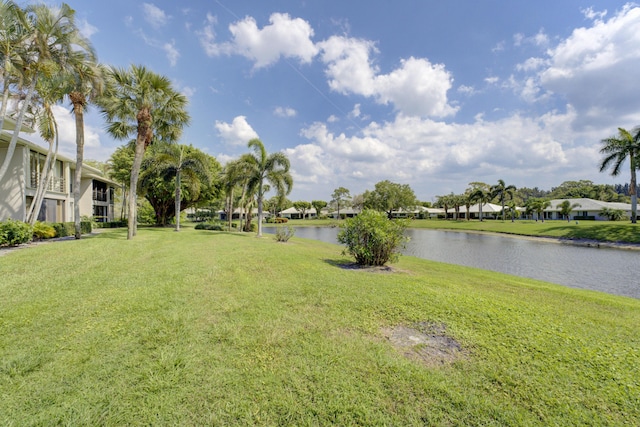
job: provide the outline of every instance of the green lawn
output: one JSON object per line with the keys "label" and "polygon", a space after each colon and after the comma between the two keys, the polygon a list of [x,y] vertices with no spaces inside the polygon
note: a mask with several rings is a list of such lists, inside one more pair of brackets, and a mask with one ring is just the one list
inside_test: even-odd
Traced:
{"label": "green lawn", "polygon": [[[566,288],[485,271],[402,257],[394,272],[374,272],[342,268],[341,247],[295,237],[285,244],[247,234],[199,231],[186,227],[180,234],[168,229],[141,229],[134,241],[126,241],[126,230],[112,230],[78,241],[55,242],[13,252],[0,258],[0,425],[401,425],[636,425],[640,417],[640,300]],[[462,357],[450,363],[425,362],[407,356],[385,339],[385,328],[422,323],[432,325],[462,346]]]}
{"label": "green lawn", "polygon": [[[538,221],[518,220],[514,222],[498,220],[485,220],[481,222],[477,220],[467,221],[461,220],[457,221],[451,220],[413,220],[408,227],[415,228],[450,229],[455,230],[478,231],[513,234],[517,235],[574,239],[586,239],[610,242],[617,242],[640,243],[640,224],[632,224],[627,221],[614,222],[604,221],[587,221],[571,222],[555,220]],[[294,226],[337,226],[344,221],[328,220],[294,220],[289,222]]]}

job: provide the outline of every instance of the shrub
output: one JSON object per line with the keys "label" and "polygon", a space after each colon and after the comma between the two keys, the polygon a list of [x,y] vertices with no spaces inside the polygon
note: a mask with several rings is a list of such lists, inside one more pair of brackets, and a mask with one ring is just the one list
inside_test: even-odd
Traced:
{"label": "shrub", "polygon": [[0,223],[0,246],[14,246],[31,241],[33,236],[32,226],[24,222],[10,219]]}
{"label": "shrub", "polygon": [[204,223],[198,223],[195,227],[195,229],[200,230],[223,231],[223,227],[222,226],[218,224]]}
{"label": "shrub", "polygon": [[277,226],[276,228],[275,237],[276,241],[281,242],[287,242],[290,238],[294,236],[295,232],[295,228],[294,227],[290,225],[285,225],[287,226]]}
{"label": "shrub", "polygon": [[275,222],[276,224],[280,224],[287,223],[288,222],[288,218],[277,217],[276,219],[275,217]]}
{"label": "shrub", "polygon": [[381,266],[388,262],[396,262],[399,256],[399,251],[407,239],[404,235],[408,220],[389,220],[385,213],[369,210],[365,210],[355,217],[345,220],[343,228],[338,234],[338,241],[347,246],[345,252],[355,257],[357,264],[365,266]]}
{"label": "shrub", "polygon": [[33,237],[39,239],[48,239],[56,237],[56,231],[54,227],[50,224],[38,221],[35,224],[33,228]]}
{"label": "shrub", "polygon": [[[67,222],[63,223],[53,223],[51,224],[56,231],[56,237],[62,237],[73,236],[75,233],[75,227],[73,222]],[[92,225],[91,221],[81,221],[81,234],[90,234],[92,231]]]}

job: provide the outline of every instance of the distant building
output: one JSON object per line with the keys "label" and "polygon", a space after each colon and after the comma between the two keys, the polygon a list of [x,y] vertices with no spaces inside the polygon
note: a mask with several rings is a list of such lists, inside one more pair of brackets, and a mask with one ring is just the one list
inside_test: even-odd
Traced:
{"label": "distant building", "polygon": [[[10,219],[25,221],[28,209],[33,199],[40,180],[45,179],[42,175],[43,164],[47,153],[47,149],[24,138],[19,138],[7,172],[0,182],[0,221]],[[74,213],[73,183],[76,166],[75,160],[58,154],[37,220],[52,222],[72,222]],[[90,217],[99,222],[108,222],[114,220],[114,191],[116,184],[104,176],[100,170],[83,164],[81,179],[80,215]],[[13,120],[5,117],[4,128],[0,133],[0,163],[4,161],[15,124]],[[24,132],[32,133],[33,130],[23,127]]]}
{"label": "distant building", "polygon": [[629,219],[631,216],[631,204],[615,202],[605,202],[587,198],[576,198],[574,199],[556,199],[550,200],[551,205],[544,210],[544,219],[564,219],[560,213],[560,206],[563,202],[568,200],[571,205],[576,204],[581,205],[574,208],[569,217],[570,220],[608,220],[608,218],[599,213],[605,208],[618,210],[622,210]]}

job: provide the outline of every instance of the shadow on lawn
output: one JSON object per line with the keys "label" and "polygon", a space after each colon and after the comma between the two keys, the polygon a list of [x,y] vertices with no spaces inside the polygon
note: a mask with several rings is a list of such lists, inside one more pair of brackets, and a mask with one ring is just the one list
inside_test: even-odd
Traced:
{"label": "shadow on lawn", "polygon": [[585,239],[615,242],[640,243],[640,229],[635,227],[630,227],[629,224],[602,224],[583,228],[578,225],[572,224],[562,225],[564,226],[557,225],[551,226],[545,229],[540,229],[541,232],[550,236],[561,236],[570,239]]}

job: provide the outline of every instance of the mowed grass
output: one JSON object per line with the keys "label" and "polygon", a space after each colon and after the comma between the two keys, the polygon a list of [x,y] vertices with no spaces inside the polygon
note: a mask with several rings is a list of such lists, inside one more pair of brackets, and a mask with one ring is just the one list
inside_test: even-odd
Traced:
{"label": "mowed grass", "polygon": [[[341,247],[293,237],[287,244],[249,234],[202,231],[187,228],[179,233],[162,229],[141,229],[135,240],[127,242],[125,230],[110,231],[78,241],[56,242],[16,251],[0,258],[0,425],[491,425],[636,425],[640,417],[640,300],[572,289],[479,270],[402,257],[392,273],[344,269]],[[382,328],[428,322],[446,325],[446,333],[463,347],[465,356],[450,364],[426,364],[406,356],[383,337]]]}
{"label": "mowed grass", "polygon": [[[573,221],[547,220],[543,221],[519,220],[512,222],[508,220],[473,220],[469,221],[458,220],[420,219],[410,221],[409,228],[416,228],[447,229],[466,231],[476,231],[502,233],[528,236],[547,237],[571,239],[583,239],[613,242],[640,243],[640,224],[633,224],[628,221],[611,222],[607,221]],[[295,226],[338,226],[345,221],[328,220],[294,220],[289,222]]]}

